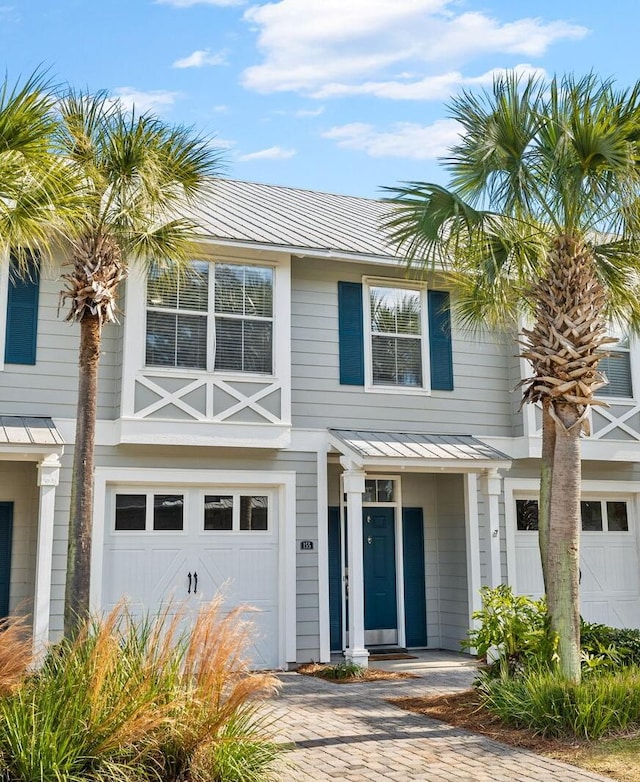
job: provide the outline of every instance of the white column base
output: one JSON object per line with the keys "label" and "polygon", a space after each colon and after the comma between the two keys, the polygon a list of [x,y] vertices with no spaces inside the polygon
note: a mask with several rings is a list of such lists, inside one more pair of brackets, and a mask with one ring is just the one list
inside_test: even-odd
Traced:
{"label": "white column base", "polygon": [[368,668],[369,651],[364,648],[347,648],[344,653],[347,662],[353,663],[363,668]]}

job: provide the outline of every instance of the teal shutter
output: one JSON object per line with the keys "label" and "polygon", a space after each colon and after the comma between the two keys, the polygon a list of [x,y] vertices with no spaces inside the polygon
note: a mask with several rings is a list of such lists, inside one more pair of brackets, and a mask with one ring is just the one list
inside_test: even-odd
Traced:
{"label": "teal shutter", "polygon": [[360,283],[338,282],[339,332],[339,364],[340,384],[349,385],[364,385],[364,347],[362,285]]}
{"label": "teal shutter", "polygon": [[403,508],[402,517],[404,588],[405,621],[406,643],[408,647],[426,646],[427,642],[425,582],[425,566],[423,513],[422,508]]}
{"label": "teal shutter", "polygon": [[37,326],[39,291],[39,271],[36,265],[31,265],[29,276],[23,279],[14,274],[10,275],[8,294],[5,345],[5,363],[35,365],[36,357]]}
{"label": "teal shutter", "polygon": [[9,609],[12,538],[13,512],[13,503],[7,502],[0,502],[0,619],[9,615]]}
{"label": "teal shutter", "polygon": [[429,345],[431,381],[431,390],[437,390],[450,391],[454,389],[453,373],[450,304],[449,293],[445,291],[428,290],[428,299]]}
{"label": "teal shutter", "polygon": [[329,605],[330,611],[330,651],[342,651],[342,567],[341,544],[340,516],[338,507],[329,507],[328,528]]}

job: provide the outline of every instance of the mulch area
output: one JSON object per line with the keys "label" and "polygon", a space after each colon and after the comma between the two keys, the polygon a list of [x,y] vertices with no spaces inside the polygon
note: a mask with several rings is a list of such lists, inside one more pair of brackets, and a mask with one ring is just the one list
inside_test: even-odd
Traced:
{"label": "mulch area", "polygon": [[363,669],[361,675],[342,678],[335,678],[330,675],[331,670],[333,666],[314,663],[310,663],[302,665],[297,668],[297,672],[304,675],[313,676],[320,678],[326,681],[338,684],[346,684],[363,683],[386,680],[420,678],[413,674],[407,673],[386,671],[379,669],[371,668]]}
{"label": "mulch area", "polygon": [[530,730],[506,726],[500,719],[481,706],[477,691],[469,691],[426,698],[408,697],[390,699],[391,703],[405,710],[421,714],[473,732],[482,734],[498,741],[553,757],[563,757],[568,750],[574,750],[582,746],[582,742],[574,740],[563,740],[543,737]]}

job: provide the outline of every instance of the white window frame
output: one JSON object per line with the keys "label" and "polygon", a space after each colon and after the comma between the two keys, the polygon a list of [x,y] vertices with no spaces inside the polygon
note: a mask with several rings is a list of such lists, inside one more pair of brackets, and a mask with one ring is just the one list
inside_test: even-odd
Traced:
{"label": "white window frame", "polygon": [[[273,530],[275,505],[273,492],[270,488],[262,486],[231,487],[227,486],[215,486],[200,490],[198,497],[198,506],[199,534],[209,536],[236,535],[257,537],[272,534]],[[204,530],[204,497],[209,495],[224,496],[231,496],[233,500],[232,509],[232,530]],[[264,496],[268,497],[267,514],[267,530],[240,530],[240,497],[254,497],[256,496]],[[199,514],[202,509],[202,515]]]}
{"label": "white window frame", "polygon": [[[583,492],[580,497],[580,501],[599,502],[601,506],[601,515],[603,526],[601,530],[584,530],[581,525],[580,534],[589,536],[614,534],[627,535],[631,534],[633,499],[633,495],[629,494],[604,494],[600,492]],[[617,530],[609,531],[608,526],[608,512],[606,506],[607,502],[624,502],[627,507],[627,514],[628,530]],[[516,502],[524,500],[533,500],[539,503],[539,496],[534,492],[523,492],[519,491],[514,493],[513,498],[513,512],[515,523],[514,531],[518,534],[537,534],[538,530],[519,530],[517,527],[517,517]]]}
{"label": "white window frame", "polygon": [[[431,395],[429,352],[428,309],[427,290],[425,284],[391,278],[363,277],[363,308],[364,328],[365,392],[410,395]],[[422,386],[384,385],[373,383],[372,333],[371,290],[375,287],[381,287],[420,292],[421,316],[421,336]]]}
{"label": "white window frame", "polygon": [[[193,258],[194,262],[203,261],[209,264],[208,285],[208,306],[206,312],[202,311],[147,307],[147,278],[144,279],[144,330],[142,344],[143,352],[141,366],[142,370],[174,374],[199,376],[205,373],[222,377],[263,380],[274,380],[278,375],[276,364],[278,356],[277,344],[279,319],[276,315],[278,288],[278,264],[261,262],[248,259],[224,258]],[[268,268],[272,270],[272,314],[270,318],[260,317],[255,320],[272,322],[272,352],[271,359],[272,373],[247,372],[240,370],[215,370],[216,332],[215,322],[217,315],[215,308],[215,268],[218,263],[225,265],[234,265],[247,267]],[[206,368],[146,364],[146,343],[147,311],[167,312],[173,314],[200,315],[206,318],[207,324],[206,355]],[[242,315],[240,319],[246,320],[252,318]],[[219,317],[227,317],[224,313]]]}
{"label": "white window frame", "polygon": [[[109,521],[111,534],[127,536],[140,535],[166,536],[168,535],[183,536],[187,535],[187,522],[190,509],[189,499],[186,492],[178,487],[164,487],[160,486],[154,488],[142,487],[138,490],[134,488],[130,490],[116,487],[112,493],[111,510]],[[146,513],[144,530],[116,530],[115,525],[115,497],[122,494],[141,495],[146,495]],[[154,497],[160,495],[183,495],[183,526],[181,530],[157,530],[153,529],[154,509]]]}

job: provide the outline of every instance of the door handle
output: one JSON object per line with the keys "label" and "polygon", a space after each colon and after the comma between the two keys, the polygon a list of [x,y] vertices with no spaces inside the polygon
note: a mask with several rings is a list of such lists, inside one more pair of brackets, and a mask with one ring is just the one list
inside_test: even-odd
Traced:
{"label": "door handle", "polygon": [[190,571],[188,574],[188,594],[192,593],[191,592],[192,579],[192,575]]}
{"label": "door handle", "polygon": [[194,571],[194,587],[193,591],[195,595],[197,592],[198,581],[198,577],[197,572]]}

